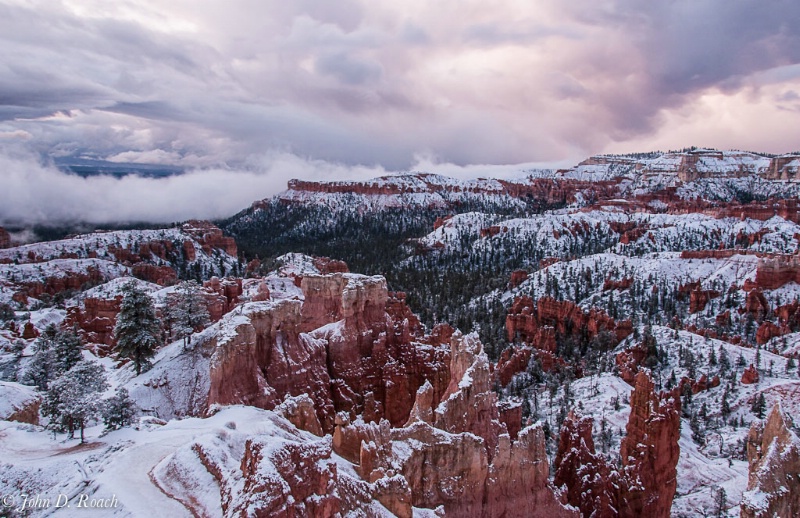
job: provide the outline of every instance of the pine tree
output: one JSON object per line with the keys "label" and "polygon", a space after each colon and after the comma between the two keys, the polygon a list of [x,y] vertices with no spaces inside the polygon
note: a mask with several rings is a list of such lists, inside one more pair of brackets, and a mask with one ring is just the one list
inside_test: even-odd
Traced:
{"label": "pine tree", "polygon": [[744,357],[742,352],[740,350],[740,354],[738,358],[736,363],[737,367],[745,367],[746,365],[746,361]]}
{"label": "pine tree", "polygon": [[692,403],[692,396],[693,396],[691,384],[687,382],[683,384],[681,389],[682,399],[682,405],[684,416],[688,416],[690,412],[690,408]]}
{"label": "pine tree", "polygon": [[183,338],[185,346],[191,343],[191,334],[201,329],[209,323],[210,319],[206,303],[197,282],[191,280],[182,283],[177,287],[176,292],[167,309],[166,314],[170,323],[170,327],[176,338]]}
{"label": "pine tree", "polygon": [[691,435],[693,440],[696,444],[701,445],[704,443],[704,432],[699,419],[697,413],[693,413],[690,419],[690,423]]}
{"label": "pine tree", "polygon": [[718,487],[715,496],[715,517],[720,518],[726,516],[727,496],[726,492],[723,487]]}
{"label": "pine tree", "polygon": [[132,423],[136,413],[136,407],[135,403],[129,396],[127,389],[123,388],[119,388],[114,395],[104,402],[102,414],[104,423],[107,430],[119,429]]}
{"label": "pine tree", "polygon": [[720,344],[719,361],[720,369],[722,373],[726,372],[730,369],[731,365],[729,355],[725,350]]}
{"label": "pine tree", "polygon": [[117,341],[118,355],[132,360],[137,375],[149,365],[149,360],[155,353],[156,348],[160,345],[160,335],[159,324],[153,303],[150,297],[135,284],[132,280],[122,287],[123,296],[114,331]]}
{"label": "pine tree", "polygon": [[676,375],[674,369],[671,372],[670,376],[666,384],[666,389],[670,390],[677,385],[677,380]]}
{"label": "pine tree", "polygon": [[98,363],[82,360],[52,382],[49,387],[42,406],[42,414],[50,418],[49,428],[55,432],[68,432],[71,438],[76,430],[80,430],[81,443],[85,442],[84,430],[87,423],[98,416],[101,408],[99,393],[107,388],[104,370]]}
{"label": "pine tree", "polygon": [[721,408],[721,414],[723,418],[727,418],[730,414],[731,410],[730,405],[728,399],[729,395],[727,387],[722,395]]}
{"label": "pine tree", "polygon": [[33,348],[34,352],[23,377],[23,382],[34,385],[41,390],[46,390],[50,381],[56,378],[59,374],[54,349],[54,345],[57,334],[57,328],[52,324],[45,328],[44,332],[35,340]]}
{"label": "pine tree", "polygon": [[644,333],[642,342],[642,346],[646,353],[646,357],[644,361],[644,365],[652,369],[658,365],[660,357],[658,345],[657,341],[652,332],[652,329],[650,325],[646,325],[644,329]]}
{"label": "pine tree", "polygon": [[55,359],[61,372],[65,372],[72,368],[77,363],[82,360],[82,343],[79,336],[73,330],[68,330],[57,333],[54,342],[54,347]]}
{"label": "pine tree", "polygon": [[761,392],[758,397],[754,398],[753,402],[751,406],[751,412],[755,415],[760,419],[764,418],[766,410],[766,403],[764,394]]}

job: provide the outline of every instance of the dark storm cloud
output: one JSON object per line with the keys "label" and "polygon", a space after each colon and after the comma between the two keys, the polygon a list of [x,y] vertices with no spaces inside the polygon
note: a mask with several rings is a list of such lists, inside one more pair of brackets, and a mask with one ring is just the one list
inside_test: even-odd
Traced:
{"label": "dark storm cloud", "polygon": [[749,0],[715,0],[664,2],[644,2],[633,0],[621,0],[610,3],[582,2],[568,4],[570,17],[585,25],[615,34],[618,39],[607,52],[588,52],[586,57],[593,76],[617,75],[620,87],[616,91],[600,92],[599,100],[613,115],[614,128],[635,133],[649,131],[658,121],[652,117],[660,110],[679,106],[693,96],[711,87],[732,93],[746,87],[749,77],[758,72],[800,62],[800,27],[795,21],[800,19],[800,3],[782,0],[766,3]]}

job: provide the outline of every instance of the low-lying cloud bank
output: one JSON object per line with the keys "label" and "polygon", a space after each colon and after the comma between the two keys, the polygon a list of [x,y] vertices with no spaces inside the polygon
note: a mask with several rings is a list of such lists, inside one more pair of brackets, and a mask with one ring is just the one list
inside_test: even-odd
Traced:
{"label": "low-lying cloud bank", "polygon": [[[288,153],[271,153],[250,159],[246,169],[203,169],[163,178],[154,178],[131,175],[120,178],[109,176],[83,177],[65,172],[52,165],[43,163],[35,156],[27,153],[0,153],[0,170],[2,174],[2,188],[0,192],[0,225],[77,222],[101,223],[141,222],[164,223],[182,221],[193,218],[212,219],[230,216],[247,207],[255,201],[269,197],[285,189],[288,180],[295,178],[307,180],[362,180],[389,174],[383,167],[352,166],[304,158]],[[523,164],[516,166],[473,165],[464,167],[438,161],[429,157],[418,157],[414,170],[440,173],[463,178],[482,176],[512,176],[523,170],[537,167],[541,164]]]}
{"label": "low-lying cloud bank", "polygon": [[32,156],[0,155],[0,170],[2,174],[2,188],[0,192],[0,224],[16,223],[21,224],[71,222],[105,223],[139,221],[165,223],[195,218],[214,219],[232,215],[250,205],[253,201],[268,197],[286,188],[286,182],[294,177],[311,179],[332,178],[366,178],[386,173],[382,169],[347,167],[320,161],[306,160],[289,154],[280,154],[263,157],[262,163],[254,164],[250,170],[211,169],[190,171],[184,174],[161,178],[150,178],[131,175],[120,178],[105,176],[82,177],[62,171],[51,165],[43,164]]}

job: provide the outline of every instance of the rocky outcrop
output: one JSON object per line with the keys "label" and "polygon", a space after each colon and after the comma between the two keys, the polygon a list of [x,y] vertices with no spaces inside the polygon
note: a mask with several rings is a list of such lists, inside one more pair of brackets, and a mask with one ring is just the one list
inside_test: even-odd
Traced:
{"label": "rocky outcrop", "polygon": [[634,391],[631,395],[631,411],[620,451],[622,466],[618,469],[596,454],[592,436],[592,420],[570,414],[562,426],[558,451],[555,462],[555,485],[567,487],[567,501],[588,517],[627,517],[652,516],[660,518],[668,518],[677,486],[677,464],[679,459],[680,417],[679,401],[668,395],[660,396],[654,392],[653,382],[644,370],[636,375]]}
{"label": "rocky outcrop", "polygon": [[334,411],[330,388],[331,381],[327,368],[325,345],[319,341],[300,333],[301,301],[283,300],[274,303],[268,302],[251,303],[246,308],[246,318],[232,322],[231,332],[207,346],[214,352],[211,360],[210,385],[207,407],[211,409],[216,405],[245,404],[267,409],[271,409],[281,403],[286,396],[298,396],[306,393],[313,399],[318,418],[324,431],[332,431]]}
{"label": "rocky outcrop", "polygon": [[790,181],[798,179],[797,175],[800,168],[800,155],[792,154],[771,157],[769,165],[763,176],[766,180],[788,180]]}
{"label": "rocky outcrop", "polygon": [[17,383],[0,381],[0,420],[13,421],[38,425],[39,423],[39,410],[41,402],[41,397],[34,388]]}
{"label": "rocky outcrop", "polygon": [[27,281],[23,280],[18,284],[21,288],[21,293],[28,297],[39,298],[44,294],[53,295],[69,290],[81,290],[85,285],[93,286],[109,280],[107,276],[97,268],[93,266],[88,266],[82,271],[66,271],[59,275],[50,276],[41,281]]}
{"label": "rocky outcrop", "polygon": [[745,301],[744,308],[739,311],[751,315],[758,322],[762,322],[770,312],[770,306],[764,295],[760,289],[754,289],[747,294]]}
{"label": "rocky outcrop", "polygon": [[147,261],[155,261],[159,260],[164,261],[174,257],[175,246],[171,240],[152,240],[141,243],[136,248],[129,245],[125,247],[119,246],[109,246],[108,251],[119,262],[127,265],[131,265]]}
{"label": "rocky outcrop", "polygon": [[451,332],[439,327],[426,337],[418,320],[411,314],[400,295],[389,296],[384,278],[337,273],[328,275],[307,275],[301,280],[305,301],[286,300],[245,304],[242,308],[244,320],[232,315],[230,321],[238,323],[226,339],[213,349],[210,395],[208,405],[243,403],[271,410],[287,396],[311,395],[323,432],[333,432],[335,412],[343,411],[351,416],[362,415],[368,421],[386,418],[394,427],[405,424],[413,407],[417,390],[428,380],[433,388],[436,402],[441,398],[449,381],[449,341]]}
{"label": "rocky outcrop", "polygon": [[23,331],[21,337],[26,340],[30,340],[39,337],[39,332],[31,321],[26,321],[23,327]]}
{"label": "rocky outcrop", "polygon": [[[223,315],[233,310],[239,302],[239,296],[243,294],[242,278],[230,278],[220,279],[215,276],[203,283],[204,293],[203,293],[209,313],[210,321],[215,322],[221,319]],[[257,297],[259,301],[265,301],[270,299],[268,288],[264,285],[259,285]]]}
{"label": "rocky outcrop", "polygon": [[498,380],[501,385],[505,387],[511,382],[513,376],[526,370],[528,366],[534,350],[530,347],[526,346],[515,346],[511,345],[502,351],[495,366],[493,374],[494,379]]}
{"label": "rocky outcrop", "polygon": [[343,273],[349,273],[349,269],[347,264],[344,261],[332,259],[327,257],[314,257],[313,261],[314,267],[316,267],[320,274]]}
{"label": "rocky outcrop", "polygon": [[548,297],[541,298],[535,303],[528,295],[515,298],[506,319],[506,329],[508,341],[521,341],[541,350],[554,353],[556,349],[556,335],[563,337],[581,335],[588,339],[592,339],[600,333],[606,332],[614,343],[617,343],[633,332],[630,321],[617,322],[602,311],[593,308],[586,313],[572,301],[561,301]]}
{"label": "rocky outcrop", "polygon": [[554,464],[555,468],[554,483],[555,487],[566,487],[566,498],[568,503],[580,510],[583,516],[593,516],[599,518],[613,518],[620,515],[614,511],[618,508],[618,496],[614,483],[618,478],[618,474],[603,457],[596,454],[592,434],[593,422],[591,418],[578,416],[571,412],[562,424],[559,440],[559,445]]}
{"label": "rocky outcrop", "polygon": [[529,427],[519,432],[517,440],[512,442],[499,418],[496,397],[490,386],[488,363],[477,336],[455,333],[451,340],[450,382],[440,402],[433,394],[432,386],[427,384],[419,389],[410,420],[401,428],[391,428],[387,422],[373,423],[339,421],[334,437],[334,450],[347,458],[355,458],[355,447],[359,444],[358,459],[362,478],[376,484],[399,473],[410,489],[411,505],[432,509],[442,505],[446,516],[502,517],[529,516],[532,510],[553,517],[576,515],[560,503],[548,481],[548,464],[543,429],[539,426]]}
{"label": "rocky outcrop", "polygon": [[695,289],[690,292],[690,303],[689,310],[691,314],[696,313],[704,309],[709,300],[720,296],[720,292],[715,290],[707,290]]}
{"label": "rocky outcrop", "polygon": [[340,470],[332,450],[330,437],[318,438],[299,431],[288,422],[274,414],[257,413],[251,409],[244,416],[257,421],[258,428],[249,425],[249,432],[240,432],[236,422],[232,421],[216,432],[196,437],[160,462],[150,473],[151,480],[166,494],[179,501],[196,516],[310,517],[383,515],[376,495],[390,495],[392,487],[377,487],[361,480],[349,470]]}
{"label": "rocky outcrop", "polygon": [[183,224],[182,230],[192,236],[200,243],[202,248],[205,253],[210,255],[214,249],[220,250],[232,257],[237,257],[238,253],[236,242],[232,237],[225,236],[221,229],[207,221],[191,220]]}
{"label": "rocky outcrop", "polygon": [[747,453],[749,464],[749,472],[747,490],[743,495],[741,506],[741,517],[746,518],[765,518],[769,517],[788,518],[800,515],[800,440],[789,428],[780,406],[776,404],[763,424],[757,420],[751,427],[747,441]]}
{"label": "rocky outcrop", "polygon": [[4,227],[0,227],[0,249],[10,248],[11,244],[11,240],[10,235]]}
{"label": "rocky outcrop", "polygon": [[755,283],[758,287],[769,290],[778,288],[790,282],[800,282],[800,259],[795,256],[778,256],[770,258],[763,258],[759,260],[757,267]]}
{"label": "rocky outcrop", "polygon": [[301,430],[307,431],[315,435],[320,437],[324,435],[321,425],[316,415],[314,402],[307,394],[303,394],[295,397],[287,397],[276,409],[276,413],[283,416],[296,427]]}
{"label": "rocky outcrop", "polygon": [[175,284],[178,280],[177,274],[174,269],[168,266],[158,266],[153,264],[141,262],[133,265],[131,271],[133,276],[143,280],[157,284],[161,286],[170,286]]}
{"label": "rocky outcrop", "polygon": [[528,279],[529,273],[525,270],[516,270],[511,273],[509,284],[509,289],[513,289],[519,286],[523,282]]}
{"label": "rocky outcrop", "polygon": [[447,178],[427,173],[415,173],[407,175],[382,177],[372,180],[360,182],[337,181],[333,182],[316,182],[293,179],[288,182],[288,190],[279,197],[285,203],[292,203],[306,200],[305,194],[355,194],[361,196],[376,196],[393,197],[405,194],[437,194],[439,198],[428,201],[429,206],[445,207],[451,205],[448,200],[452,199],[460,201],[458,194],[483,194],[537,200],[543,207],[560,206],[576,200],[576,194],[580,192],[590,199],[602,197],[609,198],[617,194],[618,190],[616,181],[600,181],[592,182],[569,179],[537,178],[516,181],[498,180],[478,180],[466,182],[454,182]]}
{"label": "rocky outcrop", "polygon": [[[365,409],[368,401],[373,401],[375,418],[385,417],[395,427],[405,423],[412,408],[417,390],[427,379],[432,383],[438,401],[442,394],[450,377],[448,372],[449,350],[436,341],[435,337],[425,337],[417,320],[408,318],[402,303],[396,296],[390,299],[384,278],[334,274],[329,276],[307,276],[303,278],[302,287],[305,297],[302,312],[301,329],[317,329],[310,335],[326,345],[328,368],[334,381],[333,398],[337,409],[359,414]],[[420,346],[419,341],[433,346]]]}
{"label": "rocky outcrop", "polygon": [[[118,296],[110,299],[88,297],[83,300],[83,306],[72,306],[67,309],[67,315],[65,321],[65,327],[78,329],[85,343],[100,344],[110,346],[115,344],[113,332],[122,297]],[[97,352],[110,352],[109,348],[101,348]]]}
{"label": "rocky outcrop", "polygon": [[759,374],[756,368],[752,364],[744,370],[741,379],[741,384],[754,384],[759,382]]}
{"label": "rocky outcrop", "polygon": [[756,335],[756,344],[762,345],[766,343],[773,338],[783,335],[784,331],[778,326],[771,322],[767,321],[761,324],[757,330]]}
{"label": "rocky outcrop", "polygon": [[620,516],[650,516],[656,518],[668,518],[677,486],[677,463],[681,452],[678,443],[680,436],[680,401],[670,397],[663,399],[654,392],[653,382],[644,370],[636,376],[634,389],[630,397],[631,411],[626,430],[626,435],[621,444],[620,451],[622,462],[622,476],[633,483],[621,486],[620,501],[626,503],[619,508],[627,510]]}

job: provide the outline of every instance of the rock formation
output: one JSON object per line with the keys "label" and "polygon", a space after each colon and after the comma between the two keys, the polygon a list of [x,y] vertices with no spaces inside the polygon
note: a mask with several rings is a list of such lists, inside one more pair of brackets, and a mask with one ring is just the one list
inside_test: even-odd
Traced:
{"label": "rock formation", "polygon": [[[203,283],[204,294],[211,321],[215,322],[221,319],[223,315],[231,311],[239,302],[239,296],[243,294],[242,282],[242,278],[226,278],[222,280],[215,276]],[[269,291],[265,286],[259,288],[260,300],[269,300]]]}
{"label": "rock formation", "polygon": [[800,282],[800,259],[795,256],[774,256],[776,257],[760,259],[757,266],[756,277],[756,283],[758,287],[769,290],[778,288],[790,282]]}
{"label": "rock formation", "polygon": [[513,346],[513,345],[503,350],[500,355],[496,364],[493,374],[494,379],[498,380],[501,385],[505,387],[510,383],[514,375],[526,370],[528,366],[534,350],[528,346]]}
{"label": "rock formation", "polygon": [[746,313],[752,316],[758,322],[762,322],[770,312],[770,307],[768,302],[760,289],[754,289],[747,294],[744,307],[740,312]]}
{"label": "rock formation", "polygon": [[161,490],[179,501],[196,516],[316,517],[347,516],[357,512],[378,515],[381,506],[374,500],[378,489],[344,470],[340,471],[333,455],[330,436],[319,438],[298,431],[277,415],[251,415],[258,420],[264,433],[241,433],[235,422],[213,434],[197,437],[160,462],[150,473],[151,478]]}
{"label": "rock formation", "polygon": [[529,274],[526,270],[516,270],[511,273],[509,284],[509,288],[513,289],[517,287],[528,278]]}
{"label": "rock formation", "polygon": [[80,290],[86,285],[93,286],[109,280],[109,276],[101,271],[95,266],[90,265],[80,271],[67,271],[45,277],[43,280],[24,280],[18,283],[21,289],[21,293],[27,297],[40,298],[43,294],[54,295],[69,290]]}
{"label": "rock formation", "polygon": [[10,248],[11,242],[10,235],[4,227],[0,227],[0,249]]}
{"label": "rock formation", "polygon": [[678,443],[680,436],[680,401],[669,396],[662,400],[654,391],[653,383],[646,371],[641,371],[636,376],[634,390],[630,396],[631,412],[626,429],[626,435],[621,444],[622,475],[633,483],[621,487],[620,501],[627,503],[620,506],[622,516],[650,516],[656,518],[668,518],[677,486],[677,463],[681,452]]}
{"label": "rock formation", "polygon": [[133,265],[131,271],[133,276],[143,280],[157,284],[161,286],[170,286],[178,282],[177,274],[174,269],[168,266],[158,266],[153,264],[141,262]]}
{"label": "rock formation", "polygon": [[94,297],[88,297],[83,300],[83,309],[79,306],[72,306],[68,308],[64,327],[80,329],[83,341],[87,343],[100,344],[111,346],[115,344],[113,332],[122,297],[117,296],[109,299]]}
{"label": "rock formation", "polygon": [[242,403],[270,409],[281,402],[286,395],[295,396],[306,393],[312,397],[319,420],[325,433],[333,431],[335,411],[344,411],[353,416],[363,414],[370,420],[385,418],[394,426],[401,426],[408,420],[418,388],[427,380],[432,384],[437,401],[442,396],[449,380],[449,348],[442,347],[439,339],[449,339],[449,334],[439,329],[432,336],[425,337],[417,319],[407,317],[411,313],[398,296],[389,297],[384,278],[337,273],[328,275],[308,275],[301,280],[305,301],[286,300],[248,304],[243,308],[246,317],[225,342],[218,342],[213,356],[209,405]]}
{"label": "rock formation", "polygon": [[567,502],[580,510],[583,516],[594,516],[598,518],[612,518],[619,515],[613,511],[618,508],[618,495],[613,484],[619,476],[603,457],[596,454],[592,433],[593,422],[591,418],[579,417],[571,412],[562,424],[559,441],[559,446],[554,465],[556,469],[553,484],[557,487],[566,487]]}
{"label": "rock formation", "polygon": [[707,290],[695,289],[690,292],[690,306],[689,310],[692,314],[703,310],[710,299],[719,297],[720,293],[715,290]]}
{"label": "rock formation", "polygon": [[41,402],[41,397],[34,388],[19,383],[0,381],[0,420],[14,421],[36,425],[39,425],[39,410]]}
{"label": "rock formation", "polygon": [[528,295],[515,298],[506,319],[506,331],[509,342],[522,341],[537,349],[553,353],[556,349],[556,335],[565,336],[583,334],[590,340],[602,332],[607,332],[612,341],[617,343],[633,332],[630,321],[617,322],[603,311],[595,309],[585,312],[572,301],[561,301],[548,297],[541,298],[535,303]]}
{"label": "rock formation", "polygon": [[775,404],[764,424],[756,420],[751,427],[747,441],[747,453],[749,465],[748,485],[741,504],[741,517],[746,518],[788,518],[800,515],[800,440],[788,427],[780,405]]}
{"label": "rock formation", "polygon": [[790,154],[786,155],[778,156],[772,158],[767,169],[763,175],[765,179],[772,180],[796,180],[798,171],[800,168],[800,156],[796,154]]}
{"label": "rock formation", "polygon": [[540,426],[529,427],[519,432],[517,440],[512,442],[499,418],[495,395],[490,386],[488,361],[476,336],[457,333],[451,338],[450,384],[438,405],[431,386],[427,384],[419,389],[411,417],[404,428],[391,428],[385,420],[380,425],[341,421],[334,436],[334,449],[345,457],[355,458],[355,445],[361,444],[358,459],[362,477],[377,484],[398,474],[407,482],[413,506],[429,508],[443,507],[446,515],[486,517],[545,515],[557,517],[576,515],[560,504],[548,482],[548,464],[543,431]]}
{"label": "rock formation", "polygon": [[759,379],[759,373],[752,363],[749,367],[744,370],[742,375],[741,382],[743,384],[751,384],[758,383]]}
{"label": "rock formation", "polygon": [[221,250],[230,256],[237,257],[238,253],[235,239],[224,235],[221,229],[207,221],[190,220],[182,226],[182,230],[192,236],[198,241],[205,252],[209,254],[215,249]]}
{"label": "rock formation", "polygon": [[595,452],[592,436],[592,420],[570,414],[562,426],[556,462],[555,485],[567,487],[567,502],[580,509],[585,517],[628,517],[651,516],[661,518],[668,518],[677,486],[677,465],[679,458],[680,419],[679,402],[670,396],[655,395],[653,381],[645,371],[640,371],[635,377],[635,387],[631,397],[631,412],[621,447],[622,467],[617,470]]}
{"label": "rock formation", "polygon": [[756,335],[756,343],[760,345],[767,343],[771,339],[783,335],[784,331],[778,326],[771,322],[767,321],[761,324],[757,330]]}

